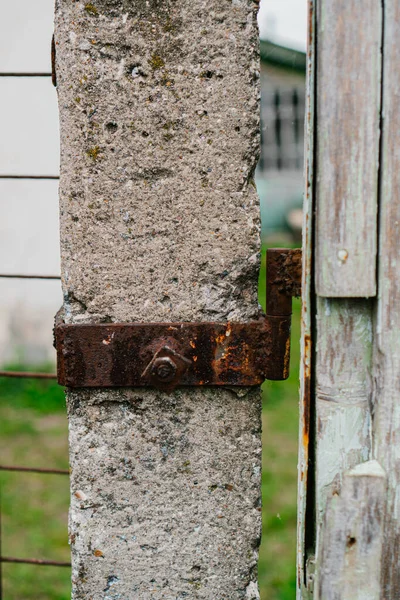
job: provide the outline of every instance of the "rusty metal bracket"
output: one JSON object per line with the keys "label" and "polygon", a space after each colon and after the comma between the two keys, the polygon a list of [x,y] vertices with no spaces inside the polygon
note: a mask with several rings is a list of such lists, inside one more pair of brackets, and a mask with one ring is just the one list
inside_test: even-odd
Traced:
{"label": "rusty metal bracket", "polygon": [[301,250],[273,249],[267,251],[267,313],[258,320],[245,323],[232,322],[224,323],[209,322],[189,323],[151,323],[57,324],[55,328],[55,343],[57,351],[58,382],[69,387],[133,387],[150,386],[169,391],[179,386],[252,386],[261,384],[265,379],[282,380],[288,378],[289,370],[292,296],[300,294],[301,278]]}

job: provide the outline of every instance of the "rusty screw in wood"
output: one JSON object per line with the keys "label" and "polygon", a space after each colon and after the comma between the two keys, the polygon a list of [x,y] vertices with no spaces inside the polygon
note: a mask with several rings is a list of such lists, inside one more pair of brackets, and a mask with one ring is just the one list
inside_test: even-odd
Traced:
{"label": "rusty screw in wood", "polygon": [[174,379],[177,372],[177,366],[173,360],[169,357],[160,357],[155,359],[154,363],[152,367],[152,375],[162,382],[166,383],[170,382]]}

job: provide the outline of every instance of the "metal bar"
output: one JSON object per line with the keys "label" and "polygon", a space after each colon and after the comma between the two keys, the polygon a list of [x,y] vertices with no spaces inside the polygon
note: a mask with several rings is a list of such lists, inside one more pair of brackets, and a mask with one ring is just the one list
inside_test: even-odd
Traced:
{"label": "metal bar", "polygon": [[52,82],[53,86],[56,87],[57,86],[56,65],[56,47],[54,34],[53,33],[51,44],[51,60],[52,74],[51,72]]}
{"label": "metal bar", "polygon": [[294,135],[295,151],[295,155],[294,159],[295,161],[294,167],[298,169],[301,167],[301,155],[299,152],[300,137],[301,119],[304,118],[304,109],[302,113],[299,107],[299,99],[298,90],[294,89],[292,93],[292,102],[294,117],[293,123]]}
{"label": "metal bar", "polygon": [[219,323],[209,322],[181,323],[134,323],[58,324],[55,329],[58,377],[59,384],[71,387],[156,387],[169,391],[178,386],[246,386],[259,385],[266,379],[266,369],[273,370],[274,356],[270,348],[278,321],[283,331],[290,319],[278,317],[274,325],[261,318],[247,323],[231,322]]}
{"label": "metal bar", "polygon": [[267,286],[266,311],[267,315],[291,315],[292,311],[292,297],[301,295],[302,257],[302,253],[301,249],[294,249],[272,248],[267,250]]}
{"label": "metal bar", "polygon": [[25,564],[29,564],[43,566],[69,567],[71,567],[71,562],[64,562],[48,560],[36,559],[23,559],[12,557],[8,557],[0,556],[0,563],[10,563]]}
{"label": "metal bar", "polygon": [[21,179],[54,180],[59,180],[59,175],[30,175],[8,174],[0,174],[0,179]]}
{"label": "metal bar", "polygon": [[282,131],[281,108],[281,98],[279,90],[276,90],[274,96],[275,123],[274,123],[277,152],[276,169],[281,170],[283,166],[282,143]]}
{"label": "metal bar", "polygon": [[57,379],[57,375],[52,373],[29,372],[23,371],[0,371],[0,377],[21,378],[45,379],[52,380]]}
{"label": "metal bar", "polygon": [[274,335],[272,339],[271,348],[273,359],[270,363],[265,378],[273,380],[285,379],[289,376],[290,356],[290,336],[292,305],[292,297],[301,294],[301,249],[267,249],[267,279],[266,318]]}
{"label": "metal bar", "polygon": [[52,74],[47,72],[0,72],[0,77],[51,77]]}
{"label": "metal bar", "polygon": [[20,279],[24,279],[57,280],[61,280],[61,277],[57,275],[53,275],[21,274],[17,274],[11,273],[13,274],[0,273],[0,278]]}
{"label": "metal bar", "polygon": [[27,472],[45,474],[70,475],[69,470],[55,469],[38,468],[30,467],[12,466],[4,465],[0,465],[0,471],[23,472]]}

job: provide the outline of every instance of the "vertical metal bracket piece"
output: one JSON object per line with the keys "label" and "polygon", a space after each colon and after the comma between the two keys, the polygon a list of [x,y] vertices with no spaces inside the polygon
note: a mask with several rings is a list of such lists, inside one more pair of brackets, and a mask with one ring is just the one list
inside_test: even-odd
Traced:
{"label": "vertical metal bracket piece", "polygon": [[59,383],[71,387],[156,387],[168,392],[179,386],[247,386],[260,385],[265,379],[278,380],[286,379],[289,373],[292,296],[299,295],[301,284],[301,250],[272,249],[267,251],[267,311],[259,320],[242,323],[237,322],[219,323],[210,322],[188,323],[150,323],[56,324],[55,331]]}
{"label": "vertical metal bracket piece", "polygon": [[284,380],[289,376],[290,358],[290,341],[292,306],[292,298],[301,295],[302,260],[302,249],[268,249],[266,264],[267,273],[266,282],[266,315],[272,335],[273,351],[274,360],[269,363],[265,379],[274,380]]}

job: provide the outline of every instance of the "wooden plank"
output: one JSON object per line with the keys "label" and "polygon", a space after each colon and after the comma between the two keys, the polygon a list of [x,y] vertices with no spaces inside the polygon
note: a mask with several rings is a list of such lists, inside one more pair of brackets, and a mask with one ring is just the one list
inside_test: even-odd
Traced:
{"label": "wooden plank", "polygon": [[310,431],[311,383],[312,335],[312,321],[311,292],[313,285],[312,280],[313,202],[314,180],[314,128],[315,60],[315,0],[309,0],[308,11],[308,33],[305,132],[306,145],[305,150],[305,189],[303,211],[303,248],[301,340],[300,389],[299,429],[298,477],[297,526],[297,589],[296,596],[297,600],[301,600],[307,596],[307,573],[306,562],[308,549],[306,529],[310,527],[313,531],[313,524],[307,523],[307,507],[310,501],[311,489],[308,484],[309,467]]}
{"label": "wooden plank", "polygon": [[399,383],[400,363],[400,200],[400,70],[400,6],[397,0],[386,0],[385,5],[384,21],[383,72],[383,116],[381,173],[380,232],[378,298],[374,355],[374,442],[376,457],[388,473],[387,515],[385,531],[385,544],[383,558],[383,578],[381,598],[400,598],[400,468],[400,387]]}
{"label": "wooden plank", "polygon": [[318,0],[317,21],[317,169],[316,194],[317,202],[316,283],[318,295],[329,297],[373,297],[376,293],[376,263],[377,229],[376,224],[378,177],[381,63],[381,0]]}
{"label": "wooden plank", "polygon": [[[340,496],[335,494],[330,499],[324,521],[323,535],[322,562],[321,568],[317,570],[317,599],[324,600],[380,600],[381,555],[384,529],[386,474],[377,461],[373,460],[357,466],[345,475]],[[399,596],[389,596],[394,598]]]}
{"label": "wooden plank", "polygon": [[370,375],[372,346],[372,320],[371,301],[363,299],[339,299],[317,298],[317,341],[316,376],[316,463],[315,482],[316,486],[317,564],[321,564],[321,545],[320,532],[328,500],[340,491],[344,473],[361,462],[367,461],[370,457],[370,415],[371,379]]}

